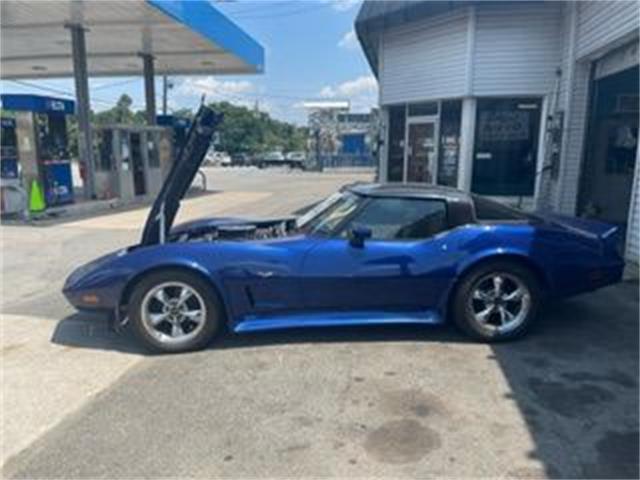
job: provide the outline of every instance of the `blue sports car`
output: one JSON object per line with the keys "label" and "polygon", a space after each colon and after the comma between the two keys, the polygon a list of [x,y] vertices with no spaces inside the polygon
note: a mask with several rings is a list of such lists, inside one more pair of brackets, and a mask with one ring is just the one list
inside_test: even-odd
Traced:
{"label": "blue sports car", "polygon": [[583,219],[523,213],[489,200],[449,188],[404,184],[356,184],[345,187],[298,217],[256,221],[233,218],[204,219],[172,227],[179,205],[203,158],[220,117],[205,106],[200,109],[184,146],[153,206],[140,243],[105,256],[77,269],[67,279],[63,293],[76,308],[111,312],[117,328],[127,325],[148,348],[163,352],[179,352],[203,348],[225,327],[237,333],[292,327],[388,324],[437,324],[450,320],[472,337],[484,341],[510,340],[527,332],[545,298],[561,298],[620,282],[624,264],[617,250],[617,227]]}

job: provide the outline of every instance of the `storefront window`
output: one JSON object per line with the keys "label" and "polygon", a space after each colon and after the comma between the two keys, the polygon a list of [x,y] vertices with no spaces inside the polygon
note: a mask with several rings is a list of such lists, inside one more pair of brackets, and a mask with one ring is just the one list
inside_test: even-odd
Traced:
{"label": "storefront window", "polygon": [[472,188],[473,192],[487,195],[508,196],[532,196],[534,191],[536,162],[540,122],[541,100],[533,98],[519,98],[515,99],[478,99],[477,109]]}
{"label": "storefront window", "polygon": [[440,117],[440,145],[438,163],[438,184],[455,187],[458,180],[458,171],[460,147],[460,134],[461,120],[462,102],[458,100],[442,102],[442,109]]}
{"label": "storefront window", "polygon": [[387,178],[389,182],[399,182],[403,181],[404,169],[404,149],[406,114],[404,105],[400,106],[394,106],[389,108],[389,134]]}

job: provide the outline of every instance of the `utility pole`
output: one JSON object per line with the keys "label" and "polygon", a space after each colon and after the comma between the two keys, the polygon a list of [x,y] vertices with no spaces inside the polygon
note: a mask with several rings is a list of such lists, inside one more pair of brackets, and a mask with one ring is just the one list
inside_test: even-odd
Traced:
{"label": "utility pole", "polygon": [[95,191],[94,184],[94,167],[92,141],[92,133],[90,123],[90,99],[85,34],[85,28],[81,25],[71,24],[67,26],[71,33],[71,40],[73,63],[75,87],[77,102],[77,114],[79,133],[79,147],[80,159],[83,163],[85,167],[85,172],[83,180],[85,198],[90,199],[94,198]]}
{"label": "utility pole", "polygon": [[154,57],[148,53],[140,53],[139,55],[143,61],[143,69],[145,92],[146,116],[148,125],[156,125],[156,115],[155,80]]}

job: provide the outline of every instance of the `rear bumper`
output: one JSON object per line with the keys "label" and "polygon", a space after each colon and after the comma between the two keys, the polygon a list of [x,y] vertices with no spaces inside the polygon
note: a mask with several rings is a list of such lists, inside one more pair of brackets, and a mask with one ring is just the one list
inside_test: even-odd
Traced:
{"label": "rear bumper", "polygon": [[621,282],[623,278],[624,262],[620,261],[613,261],[600,264],[594,264],[587,266],[575,267],[569,271],[565,271],[554,288],[550,292],[550,296],[557,298],[565,298],[589,292]]}
{"label": "rear bumper", "polygon": [[625,264],[621,261],[611,265],[590,269],[587,273],[587,279],[589,290],[594,290],[618,283],[622,281]]}

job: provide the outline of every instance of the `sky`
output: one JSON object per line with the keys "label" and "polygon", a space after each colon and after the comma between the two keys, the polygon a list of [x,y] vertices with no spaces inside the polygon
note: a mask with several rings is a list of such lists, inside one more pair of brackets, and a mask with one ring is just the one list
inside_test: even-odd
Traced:
{"label": "sky", "polygon": [[[170,77],[173,87],[169,94],[169,109],[196,108],[204,92],[208,101],[226,100],[232,103],[258,108],[276,118],[302,125],[306,123],[306,113],[302,105],[304,100],[321,99],[350,100],[352,111],[366,111],[377,104],[377,85],[355,35],[353,25],[362,0],[213,0],[212,4],[226,15],[262,45],[265,50],[265,73],[257,75]],[[90,80],[92,108],[97,111],[110,108],[123,92],[131,96],[136,109],[144,109],[144,95],[142,78],[127,77],[109,78],[102,77]],[[72,79],[49,79],[45,80],[25,80],[39,88],[7,81],[0,82],[2,93],[34,93],[56,95],[57,90],[61,96],[74,92]],[[161,108],[160,94],[162,90],[159,78],[156,83],[157,109]]]}

